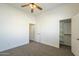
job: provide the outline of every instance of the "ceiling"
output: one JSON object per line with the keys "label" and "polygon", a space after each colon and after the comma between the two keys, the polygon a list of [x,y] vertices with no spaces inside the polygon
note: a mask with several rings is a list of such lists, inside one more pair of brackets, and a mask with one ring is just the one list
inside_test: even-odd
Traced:
{"label": "ceiling", "polygon": [[[36,11],[33,13],[38,13],[48,11],[53,9],[63,4],[61,3],[38,3],[38,5],[39,5],[44,9],[42,11],[38,10],[34,10]],[[10,3],[11,6],[18,8],[25,11],[26,12],[32,13],[30,12],[30,8],[28,7],[24,7],[26,8],[20,6],[28,3]]]}

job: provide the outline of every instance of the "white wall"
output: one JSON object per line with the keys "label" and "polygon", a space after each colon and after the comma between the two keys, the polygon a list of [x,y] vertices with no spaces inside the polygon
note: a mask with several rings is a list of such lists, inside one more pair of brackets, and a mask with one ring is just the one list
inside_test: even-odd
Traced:
{"label": "white wall", "polygon": [[29,23],[34,23],[34,18],[27,14],[23,11],[17,8],[12,7],[6,4],[0,4],[0,51],[2,51],[12,48],[26,44],[30,43],[29,42]]}
{"label": "white wall", "polygon": [[79,57],[79,40],[76,39],[79,39],[79,13],[73,17],[72,20],[72,53],[73,51],[74,55],[78,55]]}
{"label": "white wall", "polygon": [[59,47],[59,20],[71,18],[73,16],[77,13],[79,12],[79,4],[64,4],[64,5],[57,7],[54,9],[44,13],[38,14],[37,17],[36,22],[37,20],[36,25],[37,23],[36,28],[36,39],[35,40],[42,43],[56,47]]}

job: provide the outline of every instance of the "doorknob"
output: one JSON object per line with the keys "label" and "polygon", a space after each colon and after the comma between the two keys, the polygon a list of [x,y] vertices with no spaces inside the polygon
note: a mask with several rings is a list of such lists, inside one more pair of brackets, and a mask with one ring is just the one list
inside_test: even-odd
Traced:
{"label": "doorknob", "polygon": [[79,38],[77,39],[78,41],[79,39]]}

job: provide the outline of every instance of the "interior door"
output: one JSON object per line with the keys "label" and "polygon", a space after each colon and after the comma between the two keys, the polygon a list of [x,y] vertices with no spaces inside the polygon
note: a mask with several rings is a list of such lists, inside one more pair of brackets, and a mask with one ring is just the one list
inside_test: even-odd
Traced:
{"label": "interior door", "polygon": [[29,40],[33,40],[34,42],[35,36],[35,25],[33,24],[29,24]]}
{"label": "interior door", "polygon": [[72,51],[74,54],[79,56],[79,14],[78,14],[72,18]]}

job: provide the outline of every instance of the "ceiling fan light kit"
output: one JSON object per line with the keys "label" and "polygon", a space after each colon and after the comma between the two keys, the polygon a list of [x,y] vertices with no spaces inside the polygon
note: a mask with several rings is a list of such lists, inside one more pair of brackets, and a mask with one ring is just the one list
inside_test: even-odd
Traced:
{"label": "ceiling fan light kit", "polygon": [[23,5],[20,7],[25,7],[29,6],[31,9],[31,13],[33,13],[36,8],[40,10],[42,10],[42,8],[38,5],[34,3],[28,3],[30,4]]}
{"label": "ceiling fan light kit", "polygon": [[29,4],[30,8],[34,9],[35,7],[36,9],[36,5]]}

